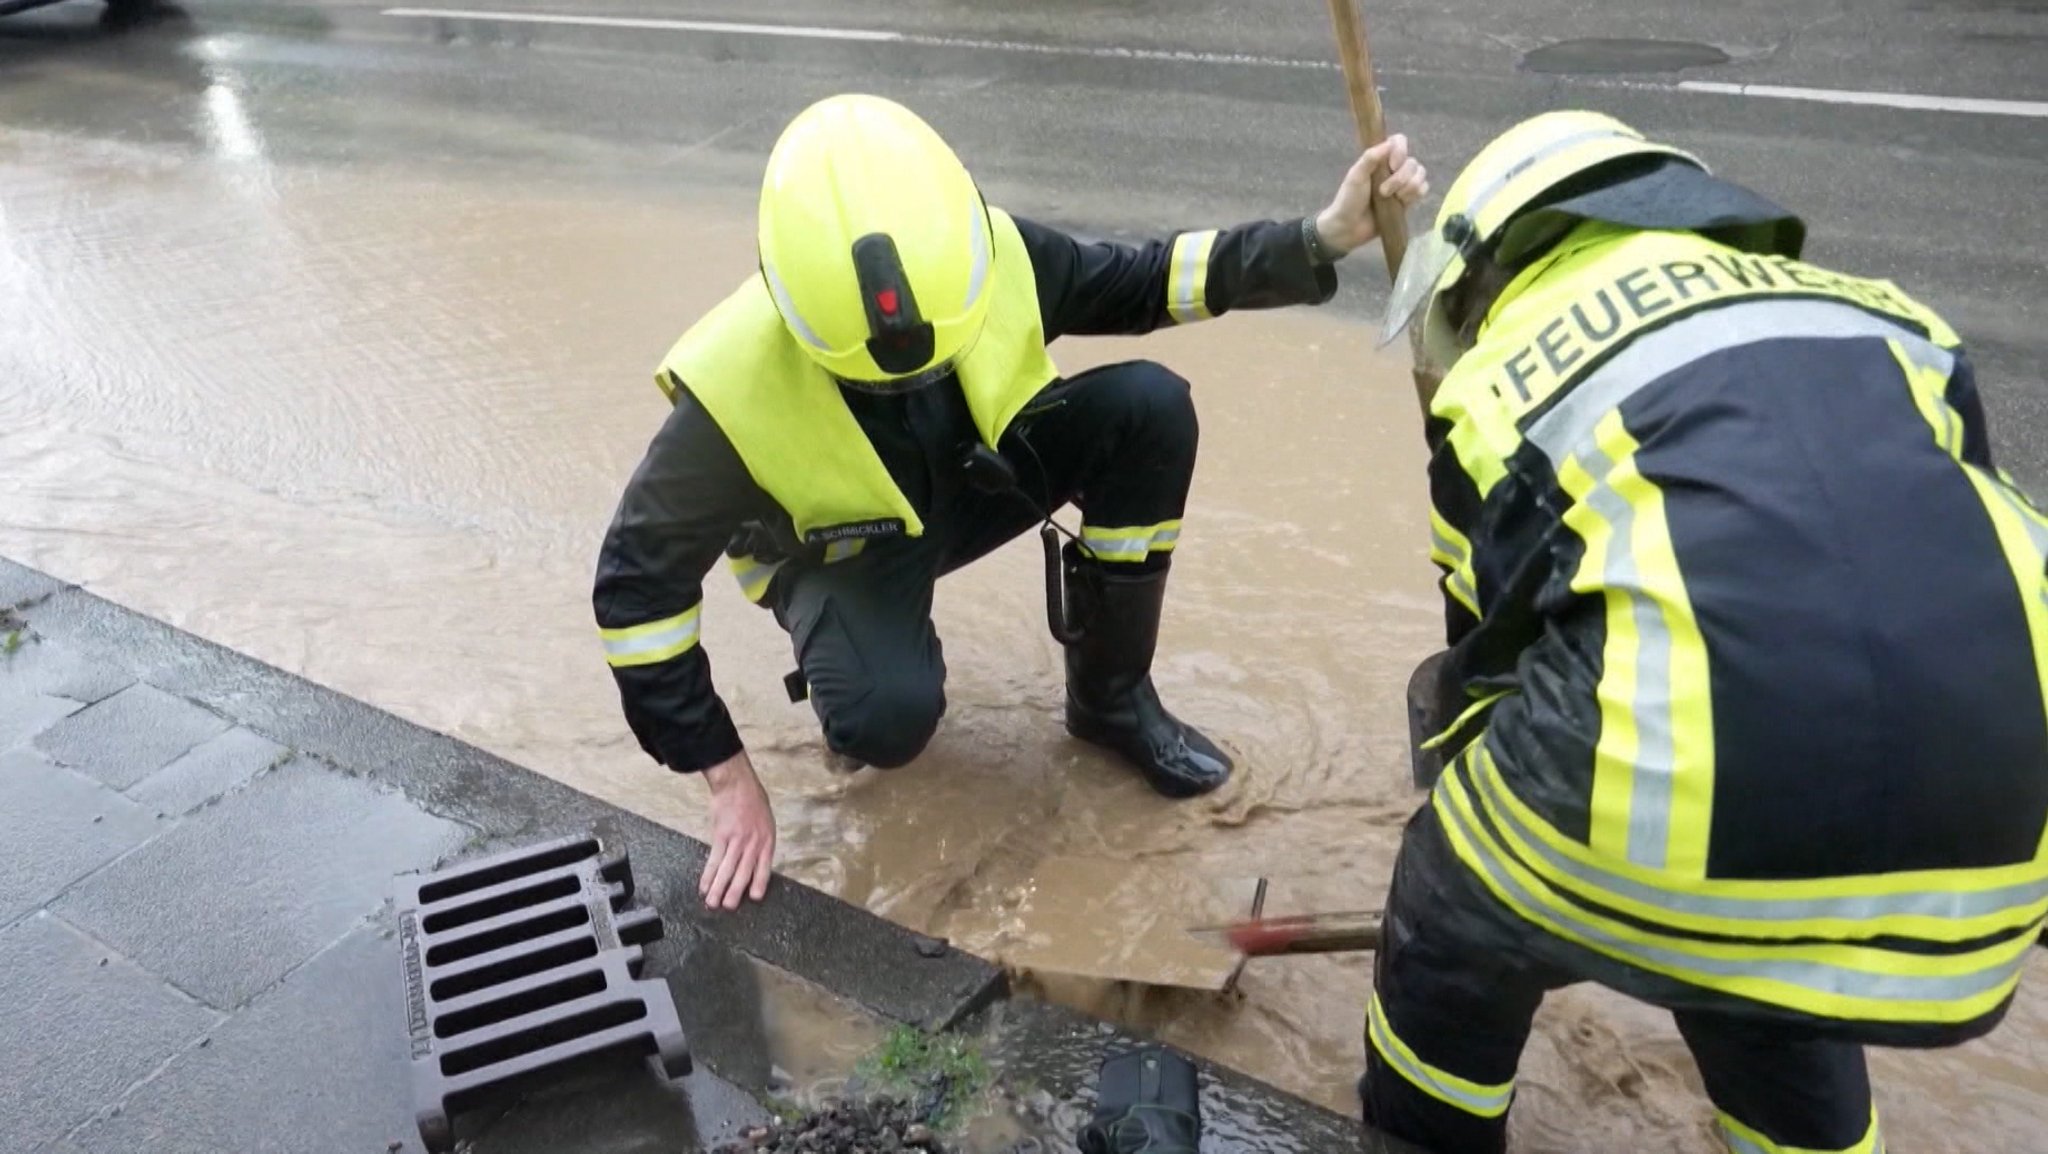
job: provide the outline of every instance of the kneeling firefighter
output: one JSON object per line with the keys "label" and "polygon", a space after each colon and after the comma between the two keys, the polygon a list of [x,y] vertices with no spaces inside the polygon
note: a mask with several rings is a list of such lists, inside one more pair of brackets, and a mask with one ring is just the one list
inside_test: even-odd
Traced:
{"label": "kneeling firefighter", "polygon": [[1698,1063],[1727,1145],[1740,1153],[1883,1150],[1862,1046],[1948,1046],[1989,1032],[2006,1011],[2048,906],[2047,520],[1993,463],[1970,360],[1948,324],[1895,286],[1801,263],[1802,221],[1607,116],[1565,111],[1524,121],[1488,145],[1451,187],[1431,234],[1412,247],[1389,308],[1388,338],[1411,324],[1420,367],[1441,375],[1428,414],[1433,557],[1442,571],[1451,648],[1434,661],[1441,770],[1398,855],[1369,1011],[1362,1099],[1370,1123],[1439,1152],[1500,1152],[1520,1054],[1545,991],[1588,980],[1669,1010]]}
{"label": "kneeling firefighter", "polygon": [[[729,908],[765,896],[776,838],[770,805],[712,680],[699,640],[702,579],[724,553],[747,597],[770,608],[794,641],[793,699],[808,696],[839,762],[899,767],[923,750],[945,709],[942,649],[930,618],[935,580],[1039,525],[1048,547],[1051,626],[1066,645],[1067,728],[1120,754],[1162,795],[1184,798],[1216,789],[1233,768],[1217,745],[1164,709],[1149,679],[1167,575],[1194,467],[1198,428],[1187,382],[1162,366],[1140,360],[1063,378],[1046,350],[1062,334],[1138,334],[1240,310],[1326,302],[1337,288],[1333,262],[1376,236],[1370,206],[1375,170],[1386,166],[1380,192],[1411,203],[1426,190],[1425,174],[1398,137],[1360,157],[1319,216],[1191,232],[1143,245],[1088,243],[991,207],[950,147],[909,109],[873,96],[843,95],[815,103],[787,125],[768,161],[758,212],[759,269],[674,344],[655,378],[674,406],[624,493],[598,560],[593,605],[627,720],[644,750],[673,771],[704,774],[711,788],[711,850],[699,887],[709,903]],[[1070,501],[1083,513],[1079,539],[1060,548],[1049,516]]]}

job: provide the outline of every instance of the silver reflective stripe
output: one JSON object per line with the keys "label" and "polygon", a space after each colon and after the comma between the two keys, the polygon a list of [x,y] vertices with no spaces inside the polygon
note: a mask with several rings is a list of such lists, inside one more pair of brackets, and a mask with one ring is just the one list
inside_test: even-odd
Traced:
{"label": "silver reflective stripe", "polygon": [[[1827,1152],[1809,1148],[1797,1148],[1761,1144],[1740,1132],[1732,1125],[1732,1116],[1717,1111],[1717,1123],[1731,1154],[1827,1154]],[[1865,1154],[1865,1143],[1871,1143],[1867,1154],[1885,1154],[1885,1145],[1881,1135],[1866,1132],[1865,1136],[1837,1154]],[[1877,1123],[1873,1120],[1872,1127],[1874,1132]]]}
{"label": "silver reflective stripe", "polygon": [[1519,158],[1503,172],[1491,178],[1471,197],[1463,213],[1476,224],[1491,200],[1506,188],[1513,178],[1534,168],[1553,157],[1587,142],[1609,138],[1641,141],[1641,137],[1620,132],[1612,129],[1591,129],[1561,138],[1527,156]]}
{"label": "silver reflective stripe", "polygon": [[[1923,340],[1898,340],[1897,347],[1913,366],[1936,373],[1946,380],[1953,371],[1953,354]],[[1941,417],[1943,424],[1942,447],[1958,457],[1961,453],[1964,436],[1960,415],[1951,407],[1944,403],[1941,407]]]}
{"label": "silver reflective stripe", "polygon": [[[2013,491],[1997,478],[1990,478],[1990,487],[2000,500],[2022,524],[2036,552],[2048,559],[2048,525],[2044,525]],[[2044,609],[2048,609],[2048,576],[2035,582],[2034,595]]]}
{"label": "silver reflective stripe", "polygon": [[1453,571],[1447,579],[1448,586],[1468,607],[1477,613],[1479,606],[1479,599],[1475,589],[1462,571]]}
{"label": "silver reflective stripe", "polygon": [[1592,477],[1594,485],[1581,502],[1610,525],[1611,535],[1602,582],[1605,588],[1627,594],[1637,632],[1634,714],[1639,745],[1633,762],[1627,855],[1631,863],[1661,869],[1666,863],[1676,767],[1672,732],[1671,667],[1672,640],[1659,603],[1645,592],[1632,544],[1636,511],[1609,482],[1616,463],[1596,447],[1580,457],[1581,464]]}
{"label": "silver reflective stripe", "polygon": [[824,551],[823,558],[826,563],[836,563],[858,555],[863,551],[866,543],[865,538],[848,538],[829,542]]}
{"label": "silver reflective stripe", "polygon": [[602,638],[603,647],[608,657],[616,659],[632,657],[692,644],[697,640],[700,628],[700,613],[694,609],[663,629],[626,638]]}
{"label": "silver reflective stripe", "polygon": [[1134,531],[1124,530],[1130,535],[1114,537],[1103,535],[1118,531],[1118,528],[1100,528],[1084,526],[1082,543],[1093,555],[1107,559],[1142,559],[1151,551],[1162,551],[1176,545],[1181,535],[1181,528],[1177,523],[1169,522],[1156,527],[1144,527]]}
{"label": "silver reflective stripe", "polygon": [[1385,1019],[1383,1009],[1376,994],[1369,1008],[1369,1034],[1376,1050],[1406,1079],[1425,1091],[1481,1117],[1496,1117],[1506,1112],[1512,1102],[1513,1084],[1482,1094],[1453,1085],[1417,1059],[1393,1034]]}
{"label": "silver reflective stripe", "polygon": [[1775,339],[1842,339],[1879,338],[1898,342],[1917,363],[1948,372],[1953,367],[1953,355],[1906,329],[1850,305],[1839,302],[1779,299],[1747,302],[1702,310],[1637,338],[1622,351],[1578,383],[1530,427],[1527,436],[1557,467],[1590,440],[1600,418],[1642,389],[1683,366],[1714,352]]}
{"label": "silver reflective stripe", "polygon": [[1798,922],[1824,919],[1858,922],[1886,916],[1908,916],[1945,920],[1972,919],[2048,900],[2048,879],[1979,891],[1926,890],[1883,895],[1857,895],[1821,898],[1728,898],[1669,891],[1579,862],[1552,847],[1515,813],[1493,773],[1481,770],[1469,774],[1489,816],[1510,830],[1550,871],[1574,878],[1588,886],[1657,909],[1704,918],[1758,922]]}
{"label": "silver reflective stripe", "polygon": [[2020,521],[2025,528],[2031,542],[2039,552],[2048,558],[2048,525],[2039,520],[2039,515],[2026,506],[2018,496],[1995,478],[1991,478],[1991,486],[2000,498]]}
{"label": "silver reflective stripe", "polygon": [[1099,557],[1112,558],[1126,558],[1134,556],[1141,556],[1147,552],[1151,536],[1142,536],[1119,538],[1090,538],[1084,540],[1084,544],[1090,552]]}
{"label": "silver reflective stripe", "polygon": [[748,556],[745,565],[735,567],[735,577],[744,595],[751,601],[758,601],[765,593],[769,584],[785,562],[781,561],[764,564]]}
{"label": "silver reflective stripe", "polygon": [[1470,559],[1466,550],[1459,546],[1440,530],[1432,517],[1430,533],[1432,544],[1442,553],[1451,559],[1454,566],[1462,565]]}
{"label": "silver reflective stripe", "polygon": [[779,277],[771,265],[764,265],[763,269],[779,311],[785,320],[805,342],[822,351],[832,351],[811,328],[795,307]]}
{"label": "silver reflective stripe", "polygon": [[1724,1138],[1729,1147],[1730,1154],[1783,1154],[1757,1144],[1723,1123],[1719,1127]]}
{"label": "silver reflective stripe", "polygon": [[[1446,802],[1436,808],[1461,839],[1474,846],[1480,867],[1516,907],[1539,921],[1554,920],[1615,957],[1717,978],[1762,978],[1822,994],[1839,995],[1880,1002],[1958,1002],[2002,988],[2027,960],[2024,949],[2003,964],[1968,974],[1935,976],[1894,973],[1876,973],[1810,961],[1764,958],[1736,960],[1691,953],[1622,938],[1584,920],[1580,912],[1561,913],[1544,904],[1484,849],[1478,834],[1452,804]],[[1455,781],[1466,782],[1464,775],[1455,774]]]}
{"label": "silver reflective stripe", "polygon": [[[986,228],[973,230],[972,264],[969,287],[966,296],[965,307],[971,309],[979,298],[987,280],[990,262],[990,246]],[[993,228],[993,219],[988,224]]]}
{"label": "silver reflective stripe", "polygon": [[1433,517],[1431,523],[1431,541],[1436,550],[1452,560],[1451,570],[1446,579],[1449,588],[1476,611],[1479,601],[1476,590],[1464,570],[1470,563],[1470,554],[1448,538],[1437,526]]}
{"label": "silver reflective stripe", "polygon": [[1183,234],[1176,238],[1173,248],[1171,278],[1168,300],[1168,312],[1177,323],[1190,323],[1210,316],[1206,303],[1206,284],[1207,266],[1218,233],[1213,230]]}

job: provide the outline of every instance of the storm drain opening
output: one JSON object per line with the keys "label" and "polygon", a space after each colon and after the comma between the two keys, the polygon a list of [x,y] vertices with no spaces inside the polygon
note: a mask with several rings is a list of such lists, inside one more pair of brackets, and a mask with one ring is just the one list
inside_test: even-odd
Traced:
{"label": "storm drain opening", "polygon": [[666,1079],[685,1077],[693,1066],[669,986],[658,978],[643,977],[644,946],[664,936],[658,910],[631,907],[634,884],[627,856],[606,857],[599,837],[578,834],[431,872],[401,876],[396,904],[417,1119],[423,1143],[436,1154],[455,1148],[455,1116],[537,1081],[567,1077],[593,1065],[644,1056]]}
{"label": "storm drain opening", "polygon": [[436,1001],[447,1001],[469,993],[589,959],[598,955],[598,946],[593,937],[582,938],[547,947],[435,981],[430,990],[430,997]]}
{"label": "storm drain opening", "polygon": [[[448,1038],[538,1012],[557,1005],[578,1000],[605,991],[607,984],[602,971],[593,971],[519,991],[469,1008],[444,1014],[435,1023],[434,1033],[437,1038]],[[443,1059],[444,1072],[463,1072],[449,1068],[448,1059]]]}
{"label": "storm drain opening", "polygon": [[579,888],[578,879],[566,875],[533,885],[488,897],[454,908],[441,910],[429,916],[424,923],[427,932],[437,933],[575,894]]}
{"label": "storm drain opening", "polygon": [[430,947],[427,959],[429,965],[443,966],[585,924],[589,921],[589,910],[580,903],[552,910]]}

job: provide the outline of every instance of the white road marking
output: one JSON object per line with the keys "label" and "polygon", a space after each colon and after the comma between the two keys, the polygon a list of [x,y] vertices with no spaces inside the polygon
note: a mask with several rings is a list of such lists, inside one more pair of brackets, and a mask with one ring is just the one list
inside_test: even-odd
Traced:
{"label": "white road marking", "polygon": [[1333,61],[1196,51],[1113,46],[1071,45],[978,39],[917,34],[903,34],[901,41],[922,46],[981,50],[1007,53],[1129,60],[1142,60],[1314,70],[1339,71],[1341,66]]}
{"label": "white road marking", "polygon": [[[1092,46],[981,39],[873,29],[641,17],[616,17],[529,12],[404,7],[383,10],[386,17],[413,19],[453,19],[489,22],[615,28],[851,42],[888,43],[1017,54],[1330,71],[1339,70],[1335,61],[1228,53],[1117,46]],[[2048,102],[2006,100],[1685,80],[1672,85],[1629,82],[1624,87],[1770,99],[1780,99],[1983,115],[2048,118]],[[1384,75],[1400,75],[1400,70],[1381,69]]]}
{"label": "white road marking", "polygon": [[789,25],[776,25],[655,18],[635,18],[451,9],[394,8],[381,13],[386,17],[421,19],[458,19],[499,23],[518,23],[711,33],[862,42],[897,42],[905,39],[904,34],[890,31]]}
{"label": "white road marking", "polygon": [[611,17],[542,13],[404,7],[384,10],[383,16],[410,19],[456,19],[489,22],[616,28],[880,43],[899,43],[930,47],[1088,58],[1162,61],[1334,71],[1340,66],[1331,61],[1240,54],[1115,46],[1065,45],[943,36],[885,30],[642,17]]}
{"label": "white road marking", "polygon": [[1853,105],[1869,105],[1915,110],[2038,118],[2048,118],[2048,102],[1933,96],[1912,94],[1700,81],[1681,81],[1676,86],[1682,90],[1696,92]]}

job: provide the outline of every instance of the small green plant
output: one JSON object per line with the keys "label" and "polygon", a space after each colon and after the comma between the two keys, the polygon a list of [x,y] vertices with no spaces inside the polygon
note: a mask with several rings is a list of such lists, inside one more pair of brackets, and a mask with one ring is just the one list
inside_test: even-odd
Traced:
{"label": "small green plant", "polygon": [[9,630],[0,641],[0,653],[11,656],[24,645],[24,636],[20,630]]}
{"label": "small green plant", "polygon": [[928,1034],[909,1026],[896,1026],[856,1070],[860,1080],[878,1092],[902,1096],[918,1107],[933,1128],[946,1131],[964,1120],[991,1080],[988,1065],[971,1039],[957,1034]]}

